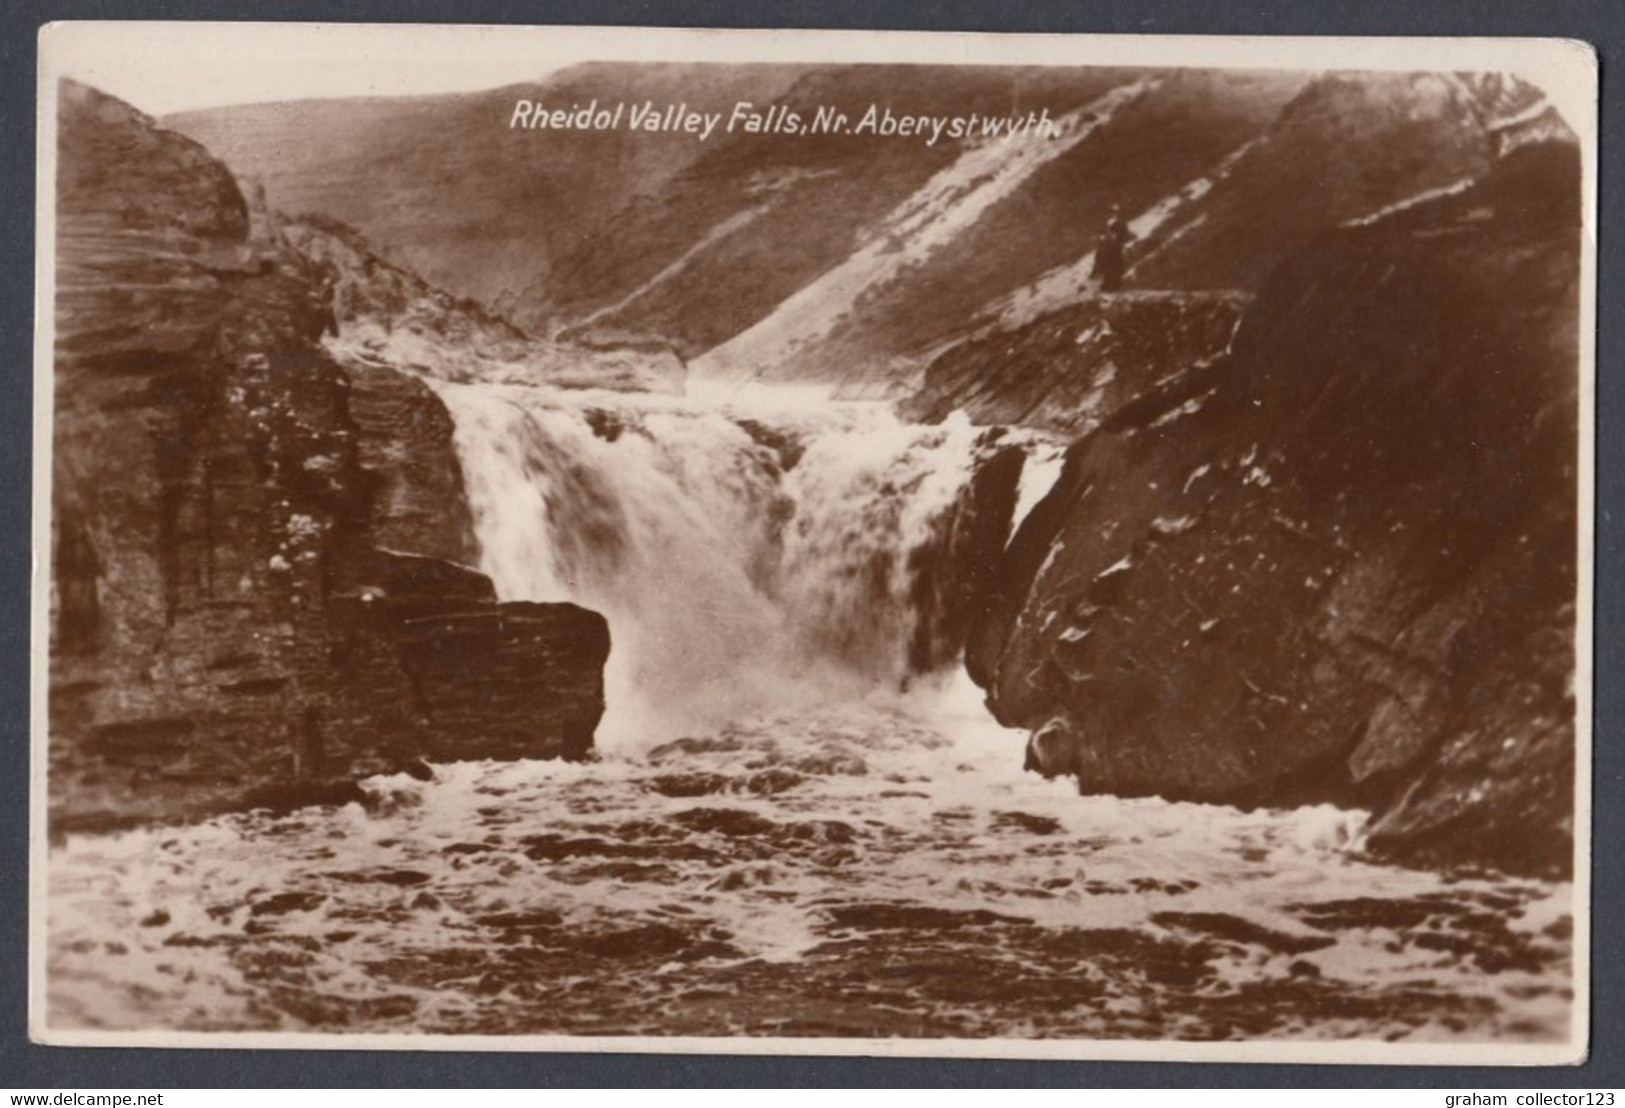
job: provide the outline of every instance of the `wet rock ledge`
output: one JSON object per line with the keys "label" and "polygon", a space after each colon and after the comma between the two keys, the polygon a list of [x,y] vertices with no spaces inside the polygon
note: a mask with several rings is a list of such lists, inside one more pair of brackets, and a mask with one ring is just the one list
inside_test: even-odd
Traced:
{"label": "wet rock ledge", "polygon": [[54,832],[352,795],[356,777],[447,758],[584,757],[601,714],[609,633],[602,616],[569,604],[497,604],[490,580],[464,565],[474,547],[447,415],[422,382],[379,366],[357,381],[318,345],[326,319],[310,264],[256,224],[232,176],[197,143],[158,128],[126,104],[69,81],[61,95],[51,555],[50,816]]}

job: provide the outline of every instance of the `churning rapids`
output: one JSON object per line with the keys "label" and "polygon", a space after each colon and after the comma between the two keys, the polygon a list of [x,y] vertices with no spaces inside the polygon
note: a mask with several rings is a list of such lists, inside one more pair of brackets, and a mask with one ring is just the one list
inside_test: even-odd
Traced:
{"label": "churning rapids", "polygon": [[231,815],[188,826],[71,837],[52,849],[49,929],[51,1022],[57,1027],[512,1034],[1169,1038],[1548,1039],[1565,1037],[1570,1007],[1569,886],[1491,876],[1428,873],[1373,864],[1358,853],[1362,816],[1326,808],[1263,812],[1092,796],[1021,771],[1022,736],[996,727],[933,636],[921,584],[971,477],[996,448],[1026,448],[1018,519],[1057,473],[1056,447],[951,422],[939,428],[901,425],[880,405],[809,404],[806,392],[666,397],[437,384],[452,413],[484,562],[504,599],[572,599],[606,614],[614,636],[598,762],[443,764],[430,780],[374,778],[366,806]]}

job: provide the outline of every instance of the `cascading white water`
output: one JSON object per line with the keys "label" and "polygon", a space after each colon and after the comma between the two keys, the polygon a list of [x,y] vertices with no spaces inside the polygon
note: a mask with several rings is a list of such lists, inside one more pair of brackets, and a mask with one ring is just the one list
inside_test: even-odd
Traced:
{"label": "cascading white water", "polygon": [[833,403],[808,390],[764,389],[691,399],[652,395],[436,383],[456,422],[456,439],[486,571],[504,600],[574,600],[608,616],[614,644],[606,678],[609,710],[597,736],[600,749],[627,751],[754,713],[896,689],[903,680],[916,614],[910,605],[910,555],[933,541],[935,522],[956,504],[988,446],[985,434],[961,419],[936,428],[901,424],[883,405]]}

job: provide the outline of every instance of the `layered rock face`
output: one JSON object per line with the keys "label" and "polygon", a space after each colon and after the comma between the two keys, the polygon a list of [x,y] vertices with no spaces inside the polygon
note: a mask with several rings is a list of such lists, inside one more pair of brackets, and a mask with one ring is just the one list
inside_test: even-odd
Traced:
{"label": "layered rock face", "polygon": [[[1579,157],[1573,143],[1543,140],[1515,150],[1472,187],[1329,233],[1276,269],[1245,316],[1227,354],[1141,386],[1071,448],[1060,483],[1028,518],[1007,552],[996,596],[971,634],[967,665],[1001,721],[1033,730],[1028,763],[1047,774],[1074,774],[1084,791],[1243,804],[1341,803],[1372,808],[1371,848],[1407,861],[1484,863],[1527,872],[1564,873],[1571,863],[1574,778]],[[1042,319],[1007,341],[1053,346],[1061,321]]]}
{"label": "layered rock face", "polygon": [[455,563],[473,553],[447,415],[424,384],[381,368],[357,381],[316,344],[328,321],[309,263],[258,226],[230,175],[195,142],[158,129],[129,106],[79,85],[63,84],[60,116],[51,564],[50,811],[56,829],[190,815],[265,799],[316,796],[356,777],[436,757],[583,755],[603,706],[601,669],[610,644],[602,617],[570,605],[497,605],[488,578]]}

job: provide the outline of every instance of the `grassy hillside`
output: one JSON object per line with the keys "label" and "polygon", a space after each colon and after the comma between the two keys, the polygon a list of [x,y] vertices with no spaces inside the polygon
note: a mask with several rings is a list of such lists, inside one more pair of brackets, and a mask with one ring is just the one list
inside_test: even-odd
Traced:
{"label": "grassy hillside", "polygon": [[517,316],[514,293],[546,282],[553,260],[591,241],[602,225],[640,194],[656,195],[703,151],[691,137],[567,131],[530,132],[508,129],[515,99],[527,98],[561,106],[611,99],[731,103],[737,98],[769,100],[796,78],[794,67],[669,65],[581,65],[533,85],[516,85],[474,94],[361,100],[302,101],[227,108],[175,115],[163,122],[202,142],[240,176],[264,185],[270,205],[287,213],[318,212],[354,225],[385,253],[441,286]]}

